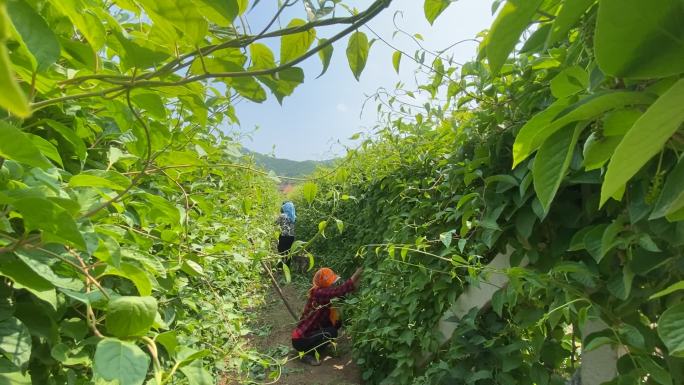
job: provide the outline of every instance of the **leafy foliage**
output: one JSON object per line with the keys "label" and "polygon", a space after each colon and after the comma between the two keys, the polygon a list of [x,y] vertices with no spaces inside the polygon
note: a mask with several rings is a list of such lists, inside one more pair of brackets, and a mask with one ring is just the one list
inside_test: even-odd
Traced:
{"label": "leafy foliage", "polygon": [[[376,97],[383,118],[374,135],[348,154],[336,169],[318,170],[318,192],[310,206],[311,197],[302,187],[294,196],[299,205],[299,225],[313,241],[304,246],[324,263],[349,274],[359,263],[366,267],[361,296],[348,301],[357,362],[363,369],[363,378],[372,384],[562,384],[577,374],[582,355],[604,345],[621,346],[625,354],[617,361],[618,376],[610,384],[675,384],[684,381],[681,326],[684,235],[682,211],[682,98],[679,94],[681,61],[671,59],[682,52],[668,45],[684,29],[667,21],[679,15],[681,3],[661,0],[643,23],[635,22],[638,14],[647,14],[644,2],[588,1],[520,1],[506,0],[480,47],[480,59],[460,65],[440,56],[429,68],[428,78],[413,91],[400,84],[394,94],[379,93]],[[436,325],[468,285],[481,285],[489,260],[511,248],[512,267],[506,271],[510,283],[496,291],[488,308],[474,309],[460,319],[451,317],[456,327],[452,335],[442,336]],[[596,333],[582,334],[589,320],[601,320],[608,328]],[[343,222],[344,232],[323,232],[319,223]],[[419,50],[412,57],[420,63],[426,53]],[[425,1],[426,10],[437,3]],[[429,100],[423,107],[415,100]]]}
{"label": "leafy foliage", "polygon": [[[88,0],[0,0],[0,283],[0,383],[25,384],[206,384],[221,376],[239,380],[260,357],[250,354],[244,342],[249,309],[259,304],[262,292],[261,263],[272,257],[273,221],[279,202],[275,178],[240,153],[240,147],[221,127],[240,123],[233,107],[238,100],[265,101],[269,91],[280,102],[295,91],[306,75],[297,64],[320,53],[326,72],[335,42],[347,36],[383,10],[390,1],[380,0],[347,17],[328,17],[335,8],[322,3],[307,9],[314,15],[307,21],[297,18],[282,29],[276,21],[289,2],[280,4],[265,29],[252,33],[245,21],[245,12],[259,1],[233,0],[114,1]],[[345,27],[317,43],[317,29],[340,25]],[[268,39],[280,42],[279,58],[274,55]]]}

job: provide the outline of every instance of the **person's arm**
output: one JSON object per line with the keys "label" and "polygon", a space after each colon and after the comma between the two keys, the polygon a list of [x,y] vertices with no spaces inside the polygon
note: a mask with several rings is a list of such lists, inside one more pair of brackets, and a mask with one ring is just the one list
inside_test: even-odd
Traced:
{"label": "person's arm", "polygon": [[333,298],[342,297],[358,288],[363,269],[359,267],[355,272],[350,279],[349,279],[343,284],[339,286],[334,287],[322,288],[317,289],[315,293],[316,298],[320,302],[325,302],[330,300]]}

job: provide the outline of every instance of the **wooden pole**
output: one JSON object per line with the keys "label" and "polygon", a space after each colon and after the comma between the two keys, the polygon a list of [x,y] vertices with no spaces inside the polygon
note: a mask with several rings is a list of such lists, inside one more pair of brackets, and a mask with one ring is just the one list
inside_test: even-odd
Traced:
{"label": "wooden pole", "polygon": [[268,265],[264,261],[260,261],[262,266],[269,276],[270,280],[286,307],[289,312],[292,316],[295,321],[299,321],[299,318],[295,312],[294,312],[289,303],[286,299],[272,272]]}

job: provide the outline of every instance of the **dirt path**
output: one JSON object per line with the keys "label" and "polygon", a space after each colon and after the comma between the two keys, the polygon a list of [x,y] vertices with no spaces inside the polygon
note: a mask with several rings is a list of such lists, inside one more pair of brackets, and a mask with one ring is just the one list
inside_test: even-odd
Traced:
{"label": "dirt path", "polygon": [[[311,366],[301,362],[291,347],[290,335],[294,327],[294,321],[274,289],[260,313],[257,337],[253,340],[259,351],[277,359],[290,358],[288,362],[282,369],[281,375],[276,384],[285,385],[357,385],[361,383],[359,370],[352,361],[351,354],[351,342],[348,336],[343,332],[337,343],[336,349],[331,349],[330,353],[321,356],[322,364],[317,367]],[[294,284],[289,284],[282,287],[285,296],[295,311],[300,312],[304,306],[305,290],[298,290]]]}

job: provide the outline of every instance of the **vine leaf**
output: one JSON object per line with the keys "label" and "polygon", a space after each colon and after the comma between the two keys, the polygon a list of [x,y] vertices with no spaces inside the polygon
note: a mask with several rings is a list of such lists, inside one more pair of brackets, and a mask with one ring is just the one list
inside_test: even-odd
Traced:
{"label": "vine leaf", "polygon": [[209,21],[218,24],[216,25],[227,27],[229,27],[240,11],[237,0],[193,0],[201,14],[205,15]]}
{"label": "vine leaf", "polygon": [[657,330],[658,334],[668,350],[669,355],[677,357],[684,357],[684,304],[679,304],[669,308],[664,312],[663,312],[658,321]]}
{"label": "vine leaf", "polygon": [[654,156],[661,151],[666,142],[679,128],[684,120],[684,111],[681,107],[684,103],[684,79],[681,79],[655,101],[641,117],[634,124],[617,147],[609,163],[601,192],[600,204],[601,206],[618,191]]}
{"label": "vine leaf", "polygon": [[113,299],[109,302],[105,320],[105,324],[108,332],[120,338],[145,335],[149,330],[153,324],[157,313],[157,300],[153,297],[123,296]]}
{"label": "vine leaf", "polygon": [[[297,58],[308,51],[316,37],[316,30],[312,28],[305,31],[291,34],[284,35],[281,39],[280,52],[280,63],[284,64]],[[287,27],[290,28],[298,27],[306,24],[306,21],[298,18],[291,20]]]}
{"label": "vine leaf", "polygon": [[35,62],[36,68],[40,73],[56,62],[60,55],[60,45],[55,35],[41,16],[28,4],[23,0],[14,0],[7,2],[7,10],[12,22],[20,37],[22,42],[31,54],[32,58]]}
{"label": "vine leaf", "polygon": [[552,24],[544,46],[550,47],[563,38],[567,36],[568,31],[577,25],[577,23],[590,6],[596,2],[596,0],[569,0],[564,1]]}
{"label": "vine leaf", "polygon": [[649,219],[654,220],[673,213],[684,207],[684,191],[681,186],[684,186],[684,157],[682,157],[672,171],[671,170],[661,192],[660,196],[657,201],[654,209]]}
{"label": "vine leaf", "polygon": [[392,63],[394,68],[397,73],[399,75],[400,63],[402,55],[400,51],[395,51],[393,54],[392,59]]}
{"label": "vine leaf", "polygon": [[437,17],[451,4],[452,0],[425,0],[424,5],[424,10],[425,16],[429,23],[433,24]]}
{"label": "vine leaf", "polygon": [[533,170],[533,182],[535,190],[543,208],[545,214],[548,213],[551,204],[569,167],[579,135],[585,126],[584,124],[578,124],[573,128],[569,127],[559,131],[549,137],[544,143],[540,149],[535,159]]}
{"label": "vine leaf", "polygon": [[312,182],[308,182],[303,185],[302,190],[303,195],[306,201],[310,204],[312,204],[315,199],[316,196],[318,191],[318,185]]}
{"label": "vine leaf", "polygon": [[87,41],[93,52],[97,52],[104,47],[106,39],[106,34],[105,27],[101,20],[96,16],[94,12],[90,12],[89,9],[84,9],[82,1],[72,0],[49,0],[49,2],[57,11],[70,19],[73,24]]}
{"label": "vine leaf", "polygon": [[4,353],[10,357],[12,362],[18,367],[22,367],[27,364],[31,356],[32,342],[31,336],[28,329],[21,321],[14,317],[0,321],[0,352]]}
{"label": "vine leaf", "polygon": [[0,156],[7,159],[11,159],[24,164],[45,169],[52,167],[52,165],[46,157],[42,155],[39,147],[32,141],[30,137],[19,129],[7,123],[0,121]]}
{"label": "vine leaf", "polygon": [[593,119],[608,111],[634,105],[652,104],[654,96],[648,93],[628,91],[612,91],[599,93],[588,96],[565,108],[564,107],[569,99],[561,99],[550,106],[544,111],[536,115],[522,127],[516,138],[514,145],[514,167],[525,159],[541,145],[547,138],[560,129],[573,122]]}
{"label": "vine leaf", "polygon": [[4,26],[9,25],[10,21],[6,11],[5,2],[1,2],[0,7],[0,88],[3,92],[0,92],[0,108],[6,109],[7,111],[20,117],[26,117],[30,115],[30,108],[26,97],[13,76],[12,66],[5,43],[6,35],[6,29]]}
{"label": "vine leaf", "polygon": [[497,74],[518,42],[521,35],[528,27],[532,19],[543,0],[508,0],[499,14],[493,23],[491,28],[485,39],[480,46],[480,55],[486,55],[490,65],[491,73]]}
{"label": "vine leaf", "polygon": [[369,48],[369,43],[366,35],[362,32],[357,31],[352,34],[349,39],[346,53],[351,71],[356,79],[358,81],[367,61]]}
{"label": "vine leaf", "polygon": [[[318,52],[318,55],[321,60],[323,66],[322,71],[318,76],[319,77],[326,73],[330,64],[332,55],[334,50],[332,44],[328,44]],[[318,43],[319,47],[327,43],[327,39],[321,38]]]}
{"label": "vine leaf", "polygon": [[17,199],[11,203],[16,210],[21,213],[27,231],[36,230],[42,230],[44,240],[47,244],[51,241],[64,242],[82,250],[86,249],[85,241],[74,220],[65,209],[52,201],[44,198],[27,196]]}
{"label": "vine leaf", "polygon": [[98,343],[94,357],[93,368],[94,377],[102,379],[106,381],[117,381],[121,385],[141,385],[145,380],[150,361],[150,358],[137,346],[133,342],[123,341],[111,338],[105,338]]}
{"label": "vine leaf", "polygon": [[670,76],[684,72],[684,51],[682,47],[683,30],[680,23],[684,16],[684,8],[680,0],[664,0],[653,2],[638,0],[600,0],[599,5],[595,38],[596,61],[604,73],[617,77],[645,79]]}
{"label": "vine leaf", "polygon": [[684,280],[683,280],[671,285],[665,289],[656,293],[649,297],[649,299],[656,299],[680,290],[684,290]]}

